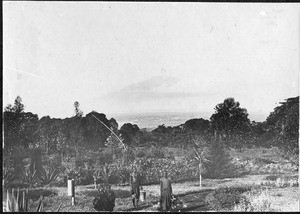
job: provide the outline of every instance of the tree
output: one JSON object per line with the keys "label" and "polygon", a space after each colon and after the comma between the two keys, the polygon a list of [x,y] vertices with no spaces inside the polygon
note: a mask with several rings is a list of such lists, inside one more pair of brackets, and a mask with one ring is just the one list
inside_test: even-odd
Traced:
{"label": "tree", "polygon": [[131,145],[133,138],[140,129],[139,128],[137,125],[129,123],[125,123],[120,129],[120,133],[122,136],[124,140],[124,143],[128,145]]}
{"label": "tree", "polygon": [[194,147],[193,146],[194,152],[194,158],[196,161],[198,166],[199,174],[199,185],[201,189],[202,187],[202,173],[204,172],[205,168],[205,164],[210,162],[209,157],[210,159],[209,151],[205,141],[201,137],[197,136],[192,140]]}
{"label": "tree", "polygon": [[10,104],[9,104],[5,107],[4,112],[13,112],[17,114],[24,112],[24,104],[22,104],[22,98],[19,96],[17,96],[14,102],[14,106],[13,106]]}
{"label": "tree", "polygon": [[74,104],[75,111],[74,109],[75,113],[75,116],[78,117],[82,117],[83,115],[83,111],[81,111],[79,107],[80,105],[78,101],[75,101]]}
{"label": "tree", "polygon": [[191,119],[185,122],[184,126],[184,130],[190,130],[200,132],[204,132],[209,129],[210,122],[208,121],[210,120],[206,120],[201,118],[199,119]]}
{"label": "tree", "polygon": [[234,98],[226,98],[223,103],[217,104],[215,108],[215,112],[210,118],[213,130],[215,130],[222,134],[222,139],[226,145],[236,147],[234,148],[239,148],[242,146],[241,142],[246,141],[248,136],[251,132],[251,125],[250,121],[248,117],[247,109],[240,107],[240,103],[236,102]]}
{"label": "tree", "polygon": [[79,151],[80,146],[82,146],[84,142],[83,131],[81,123],[82,121],[82,117],[80,116],[74,116],[69,122],[69,131],[70,137],[68,138],[69,142],[69,145],[72,145],[75,149],[75,157],[78,157]]}
{"label": "tree", "polygon": [[207,169],[206,177],[214,179],[223,178],[227,177],[228,176],[232,176],[234,172],[234,166],[231,162],[231,158],[227,150],[226,149],[222,139],[222,135],[218,134],[215,130],[215,135],[211,141],[209,147],[209,162],[205,163],[206,171]]}
{"label": "tree", "polygon": [[3,116],[4,136],[4,149],[9,152],[10,152],[15,148],[19,147],[28,148],[30,144],[34,143],[34,132],[35,132],[38,120],[38,116],[30,112],[24,113],[24,105],[21,103],[22,101],[21,97],[17,96],[15,100],[14,106],[9,104],[5,109]]}
{"label": "tree", "polygon": [[[105,147],[105,143],[108,137],[111,133],[103,124],[104,124],[108,127],[111,127],[113,123],[112,120],[110,121],[107,119],[105,114],[102,114],[95,111],[93,111],[89,113],[84,117],[83,117],[81,122],[83,131],[83,135],[86,146],[97,149],[100,147],[103,148]],[[100,120],[101,122],[97,121]]]}
{"label": "tree", "polygon": [[22,104],[22,100],[20,96],[16,96],[18,97],[15,99],[13,110],[15,113],[20,113],[24,111],[24,104]]}
{"label": "tree", "polygon": [[277,146],[285,151],[288,155],[292,154],[297,156],[299,153],[299,96],[292,98],[286,99],[285,102],[280,102],[281,105],[276,107],[273,112],[271,112],[266,121],[270,127],[266,134],[270,135],[269,143],[274,146]]}
{"label": "tree", "polygon": [[38,123],[37,129],[35,133],[36,145],[36,147],[41,148],[46,152],[46,155],[50,155],[50,152],[57,152],[57,151],[61,152],[61,157],[64,152],[66,147],[66,138],[63,131],[64,123],[63,125],[63,120],[59,119],[52,119],[48,116],[41,118]]}

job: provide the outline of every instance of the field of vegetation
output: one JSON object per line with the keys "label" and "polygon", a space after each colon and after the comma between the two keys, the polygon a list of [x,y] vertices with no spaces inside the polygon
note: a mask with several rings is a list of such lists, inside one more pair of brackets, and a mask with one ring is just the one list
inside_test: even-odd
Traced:
{"label": "field of vegetation", "polygon": [[[246,110],[231,97],[216,106],[216,111],[209,120],[199,119],[192,119],[181,125],[173,127],[166,127],[162,125],[151,131],[140,130],[137,125],[128,123],[119,128],[116,120],[112,118],[108,120],[105,115],[94,111],[84,116],[78,102],[74,102],[75,112],[74,117],[62,119],[52,119],[48,116],[40,119],[30,112],[24,112],[24,107],[19,96],[13,105],[7,106],[4,112],[3,186],[3,201],[4,211],[14,197],[7,198],[7,189],[29,190],[26,199],[28,203],[27,211],[95,212],[95,205],[97,197],[111,205],[114,211],[159,211],[158,203],[160,195],[159,182],[162,172],[167,170],[176,198],[172,211],[299,211],[298,171],[299,167],[298,133],[299,125],[299,97],[288,99],[275,108],[265,122],[250,121]],[[138,169],[142,182],[143,189],[146,193],[146,200],[136,208],[132,206],[129,182],[130,174],[134,167]],[[67,196],[67,182],[71,179],[75,179],[75,205],[71,205],[71,196]]]}

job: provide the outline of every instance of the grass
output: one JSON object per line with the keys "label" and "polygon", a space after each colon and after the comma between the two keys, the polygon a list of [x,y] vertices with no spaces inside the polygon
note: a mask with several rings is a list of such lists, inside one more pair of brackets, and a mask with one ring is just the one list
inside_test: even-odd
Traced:
{"label": "grass", "polygon": [[[173,183],[172,186],[174,194],[187,205],[186,211],[199,211],[208,210],[208,206],[204,201],[205,196],[216,189],[223,187],[250,186],[260,185],[262,181],[266,181],[266,175],[249,175],[242,178],[226,179],[212,180],[214,179],[207,179],[203,180],[203,187],[199,188],[198,181],[191,181],[183,183]],[[37,195],[41,194],[45,196],[44,203],[44,211],[56,211],[59,205],[62,204],[60,210],[62,212],[95,212],[92,203],[92,201],[97,194],[97,190],[92,189],[92,185],[85,186],[76,186],[76,205],[71,207],[71,197],[67,195],[67,187],[50,187],[44,190],[41,189],[31,190],[31,199],[29,202],[29,211],[34,211],[38,202]],[[268,196],[264,196],[252,193],[252,202],[253,206],[258,207],[257,203],[262,203],[263,199],[268,199],[271,205],[270,209],[285,211],[297,211],[297,198],[299,198],[298,187],[292,187],[278,188],[275,186],[269,188]],[[130,186],[111,186],[116,195],[116,205],[114,209],[116,211],[134,211],[133,208],[130,195]],[[143,187],[147,194],[145,203],[141,201],[139,211],[157,211],[157,204],[159,199],[160,193],[159,185],[149,185]]]}

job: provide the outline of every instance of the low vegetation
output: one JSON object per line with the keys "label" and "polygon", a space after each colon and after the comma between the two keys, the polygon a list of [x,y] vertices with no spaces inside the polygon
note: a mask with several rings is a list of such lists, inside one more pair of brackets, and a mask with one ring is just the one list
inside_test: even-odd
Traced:
{"label": "low vegetation", "polygon": [[[249,120],[247,110],[231,97],[216,106],[215,111],[210,120],[192,119],[179,126],[169,127],[162,125],[151,131],[140,130],[138,126],[128,123],[119,128],[116,119],[107,119],[105,115],[94,111],[84,116],[78,101],[74,103],[74,117],[62,119],[52,119],[48,117],[39,118],[31,112],[24,112],[24,107],[19,96],[13,105],[7,106],[4,113],[3,188],[29,188],[28,197],[28,208],[31,212],[40,205],[39,198],[43,196],[43,205],[46,210],[55,211],[61,202],[60,211],[93,211],[107,210],[132,211],[129,188],[129,176],[133,167],[137,167],[148,195],[145,203],[141,205],[141,210],[156,210],[159,194],[159,181],[162,171],[167,170],[173,183],[173,189],[182,205],[175,208],[187,211],[193,210],[262,211],[278,210],[267,198],[271,197],[269,192],[262,192],[263,187],[278,191],[277,199],[283,190],[291,191],[299,186],[297,173],[299,168],[298,155],[298,143],[299,113],[295,109],[299,108],[299,98],[290,98],[274,109],[266,121],[259,123]],[[68,179],[75,179],[77,204],[72,207],[66,191]],[[262,176],[253,183],[248,180],[257,176]],[[104,182],[109,186],[102,186]]]}

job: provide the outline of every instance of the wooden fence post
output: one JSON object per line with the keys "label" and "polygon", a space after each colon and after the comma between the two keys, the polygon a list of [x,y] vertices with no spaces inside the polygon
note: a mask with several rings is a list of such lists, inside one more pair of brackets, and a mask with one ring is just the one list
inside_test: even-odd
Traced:
{"label": "wooden fence post", "polygon": [[75,182],[73,178],[72,180],[68,180],[68,196],[71,196],[71,200],[72,206],[75,205]]}
{"label": "wooden fence post", "polygon": [[9,201],[10,203],[9,193],[9,189],[7,189],[6,194],[7,192],[6,197],[6,212],[10,211],[10,205]]}

